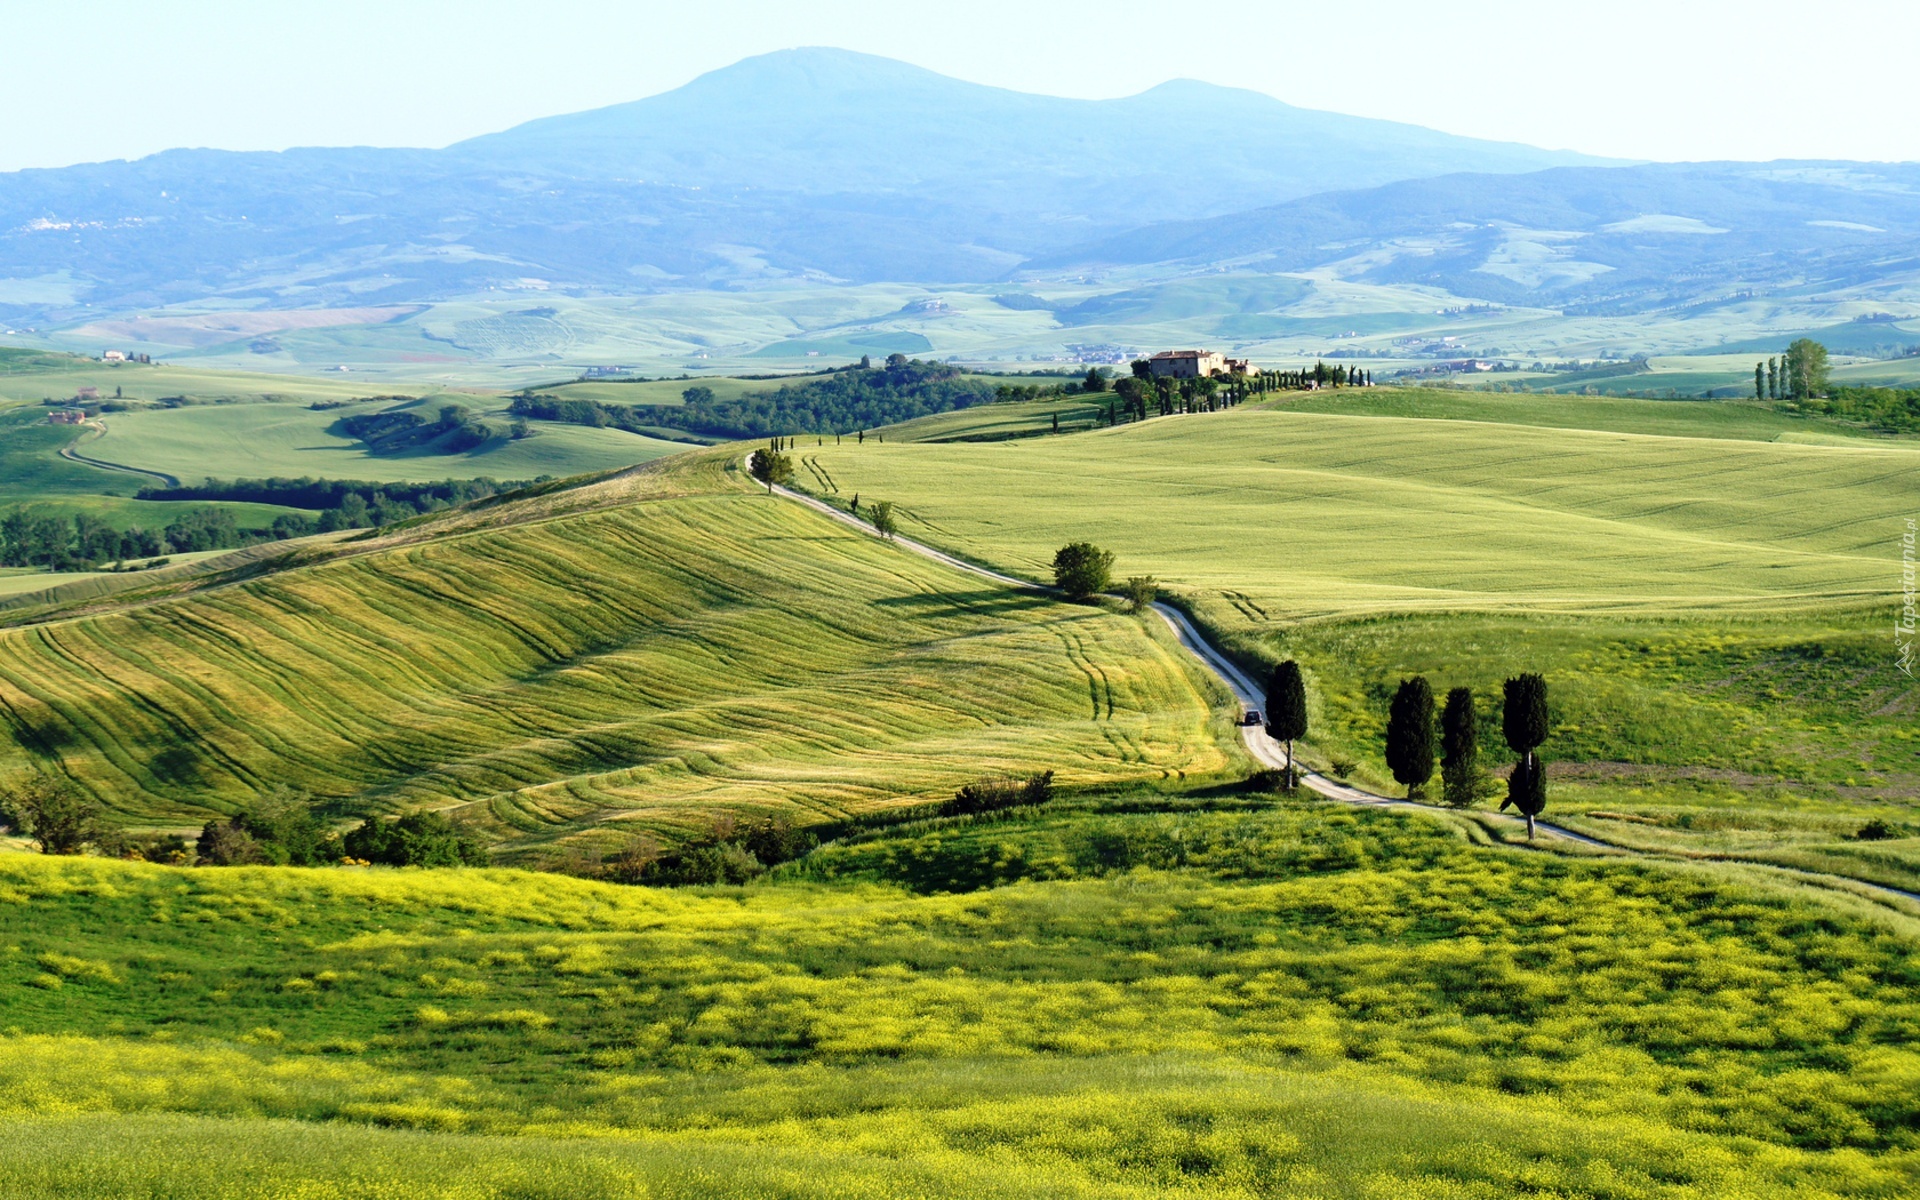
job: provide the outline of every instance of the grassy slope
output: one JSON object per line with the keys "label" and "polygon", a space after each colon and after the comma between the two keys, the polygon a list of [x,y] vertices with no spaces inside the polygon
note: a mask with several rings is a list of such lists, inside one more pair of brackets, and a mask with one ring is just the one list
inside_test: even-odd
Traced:
{"label": "grassy slope", "polygon": [[1380,388],[1307,393],[1274,402],[1274,406],[1297,412],[1457,420],[1680,437],[1699,437],[1772,442],[1812,436],[1843,438],[1842,444],[1920,446],[1872,437],[1840,423],[1792,415],[1754,401],[1671,401],[1586,397],[1552,394],[1499,394],[1436,389]]}
{"label": "grassy slope", "polygon": [[33,753],[9,752],[4,769],[56,763],[132,819],[173,825],[240,804],[279,782],[309,789],[338,812],[469,804],[522,851],[579,830],[700,827],[718,810],[792,808],[823,817],[942,793],[987,770],[1057,768],[1064,783],[1216,770],[1226,763],[1207,689],[1157,629],[1138,620],[997,591],[737,483],[724,451],[526,501],[424,520],[379,542],[308,551],[318,561],[231,585],[143,602],[123,596],[109,612],[0,632],[0,716]]}
{"label": "grassy slope", "polygon": [[[83,448],[90,457],[171,474],[182,479],[279,476],[418,481],[487,476],[504,480],[608,470],[658,458],[684,449],[680,445],[615,430],[541,423],[529,439],[496,438],[474,451],[460,454],[375,455],[360,441],[328,432],[344,411],[379,411],[374,408],[316,411],[293,404],[248,404],[109,414],[105,419],[107,434]],[[476,412],[488,414],[499,405],[490,402],[472,404]],[[420,409],[431,420],[437,405],[431,400]],[[495,429],[503,429],[505,417],[495,417]]]}
{"label": "grassy slope", "polygon": [[[1761,857],[1920,889],[1920,750],[1909,726],[1920,697],[1895,665],[1879,610],[1893,585],[1891,540],[1920,502],[1920,455],[1906,446],[1846,449],[1699,437],[1648,436],[1618,425],[1739,429],[1747,419],[1704,405],[1435,396],[1412,398],[1459,421],[1251,410],[1182,418],[1084,436],[984,445],[874,445],[804,450],[844,493],[900,502],[908,533],[1037,578],[1059,543],[1084,537],[1118,552],[1118,573],[1155,573],[1248,659],[1299,658],[1312,677],[1314,748],[1321,760],[1351,758],[1362,780],[1392,786],[1378,755],[1387,699],[1398,680],[1425,672],[1439,689],[1472,685],[1482,700],[1482,751],[1491,766],[1503,756],[1495,708],[1501,678],[1525,669],[1545,670],[1554,688],[1557,813],[1571,824],[1632,844]],[[1601,433],[1490,423],[1483,418],[1507,404],[1542,424],[1580,420],[1617,427]],[[1904,836],[1889,842],[1857,843],[1850,834],[1877,816]],[[1408,400],[1387,395],[1350,402],[1393,409]]]}
{"label": "grassy slope", "polygon": [[1884,542],[1920,501],[1920,453],[1906,448],[1850,449],[1538,429],[1464,422],[1381,419],[1246,410],[1176,418],[1062,439],[1025,439],[994,445],[849,444],[801,451],[826,466],[842,490],[901,501],[911,531],[1038,578],[1066,535],[1084,536],[1120,552],[1120,570],[1149,569],[1181,587],[1222,598],[1233,593],[1277,618],[1457,609],[1668,612],[1706,607],[1737,610],[1880,598],[1888,587]]}
{"label": "grassy slope", "polygon": [[0,855],[0,1155],[12,1195],[238,1195],[294,1186],[317,1196],[952,1195],[1319,1197],[1551,1194],[1566,1197],[1899,1196],[1917,1185],[1914,922],[1814,907],[1718,876],[1480,850],[1417,816],[1254,801],[1116,795],[1010,820],[941,822],[823,849],[755,888],[660,892],[515,873],[178,869]]}

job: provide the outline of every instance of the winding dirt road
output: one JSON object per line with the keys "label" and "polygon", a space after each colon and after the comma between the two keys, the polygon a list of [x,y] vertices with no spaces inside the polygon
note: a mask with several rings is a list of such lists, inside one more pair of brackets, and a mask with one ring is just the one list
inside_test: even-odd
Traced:
{"label": "winding dirt road", "polygon": [[[160,481],[165,487],[179,487],[179,479],[167,473],[132,467],[93,458],[80,454],[76,448],[85,435],[81,435],[58,452],[60,456],[74,462],[99,469],[136,475]],[[108,432],[104,422],[96,418],[82,422],[80,427],[93,431],[93,441],[103,436]]]}
{"label": "winding dirt road", "polygon": [[[1244,710],[1264,707],[1263,690],[1217,648],[1205,639],[1184,613],[1158,601],[1152,606],[1185,648],[1234,695]],[[1328,799],[1352,804],[1435,813],[1435,807],[1376,794],[1295,766],[1305,787]],[[902,548],[948,566],[1013,588],[1046,592],[1054,589],[986,568],[897,534],[893,541]],[[1794,869],[1746,859],[1724,859],[1798,880],[1828,886],[1843,883],[1874,893],[1920,902],[1920,893],[1846,877]],[[1537,832],[1602,852],[1639,859],[1678,862],[1690,861],[1683,856],[1652,854],[1636,848],[1605,842],[1544,821],[1536,821]],[[1249,753],[1260,762],[1276,769],[1285,767],[1285,750],[1259,726],[1240,726]],[[869,524],[812,496],[775,484],[772,491],[870,535],[875,533]],[[1509,827],[1516,832],[1525,826],[1521,818],[1486,812],[1474,812],[1474,820]]]}

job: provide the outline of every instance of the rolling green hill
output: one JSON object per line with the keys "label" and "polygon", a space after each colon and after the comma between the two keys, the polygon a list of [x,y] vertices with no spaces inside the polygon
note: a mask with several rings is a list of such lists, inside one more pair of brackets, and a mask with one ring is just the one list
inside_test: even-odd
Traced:
{"label": "rolling green hill", "polygon": [[[209,476],[220,478],[280,476],[420,482],[485,476],[503,480],[609,470],[655,459],[684,448],[678,444],[614,430],[543,424],[532,437],[517,441],[500,436],[464,453],[380,454],[332,427],[346,413],[377,411],[388,404],[314,411],[301,404],[226,405],[116,413],[105,417],[106,435],[88,443],[85,452],[91,457],[166,474],[190,482]],[[473,405],[474,411],[504,434],[508,421],[504,404],[491,397]],[[437,403],[429,399],[420,409],[430,419]]]}
{"label": "rolling green hill", "polygon": [[146,599],[123,592],[106,611],[0,632],[0,717],[19,743],[2,768],[15,775],[33,763],[65,771],[133,821],[167,827],[245,805],[279,783],[310,790],[332,815],[427,806],[465,808],[523,858],[564,837],[701,830],[721,811],[792,811],[806,820],[940,796],[983,772],[1055,769],[1064,783],[1212,772],[1227,764],[1207,691],[1163,632],[1138,620],[995,591],[735,481],[730,453],[706,454],[521,501],[419,519],[379,538],[298,549],[268,573]]}
{"label": "rolling green hill", "polygon": [[1147,569],[1203,598],[1235,593],[1276,619],[1415,610],[1640,611],[1763,609],[1875,598],[1888,586],[1884,543],[1920,502],[1920,449],[1900,446],[1853,449],[1518,427],[1475,422],[1388,419],[1245,409],[1177,418],[1058,439],[1025,439],[990,445],[841,444],[802,451],[828,469],[842,491],[902,501],[909,532],[1036,579],[1068,533],[1119,551],[1122,567]]}
{"label": "rolling green hill", "polygon": [[[1920,693],[1900,670],[1885,626],[1895,593],[1898,535],[1920,504],[1920,449],[1898,441],[1829,446],[1753,441],[1789,417],[1739,406],[1381,392],[1174,418],[1066,437],[1032,437],[995,444],[916,444],[917,433],[951,439],[969,432],[956,418],[893,429],[886,442],[801,449],[802,483],[833,496],[896,501],[905,534],[1029,578],[1043,578],[1056,547],[1082,537],[1117,553],[1116,574],[1150,574],[1249,666],[1294,657],[1307,668],[1312,699],[1310,755],[1376,788],[1399,791],[1380,756],[1388,700],[1399,680],[1424,672],[1439,690],[1470,685],[1479,697],[1483,756],[1500,763],[1500,682],[1519,671],[1545,671],[1553,691],[1554,810],[1570,825],[1627,845],[1778,861],[1920,890],[1920,745],[1909,729]],[[1887,838],[1862,842],[1855,833],[1877,820]]]}

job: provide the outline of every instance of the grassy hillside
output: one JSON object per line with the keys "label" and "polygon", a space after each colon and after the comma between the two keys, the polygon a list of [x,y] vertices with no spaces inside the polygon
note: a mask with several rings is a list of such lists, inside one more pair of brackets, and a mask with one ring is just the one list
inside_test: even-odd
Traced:
{"label": "grassy hillside", "polygon": [[1056,769],[1067,784],[1219,770],[1227,761],[1206,688],[1155,624],[991,589],[738,482],[730,453],[711,454],[528,500],[423,519],[381,539],[312,548],[241,581],[147,600],[123,592],[107,611],[0,632],[0,717],[24,749],[8,749],[4,772],[45,764],[70,774],[132,821],[175,826],[242,805],[280,783],[312,791],[332,815],[422,806],[464,805],[523,855],[570,834],[701,829],[720,811],[792,809],[808,820],[941,795],[988,771]]}
{"label": "grassy hillside", "polygon": [[[467,453],[372,454],[362,441],[331,430],[342,414],[381,411],[391,404],[313,411],[304,405],[262,403],[116,413],[104,417],[107,433],[84,447],[89,457],[165,473],[190,483],[209,476],[223,479],[272,476],[405,481],[424,481],[485,476],[505,480],[567,475],[620,468],[678,452],[684,446],[617,430],[542,424],[532,437],[516,441],[500,436]],[[474,412],[503,434],[510,419],[498,398],[449,397],[447,401],[466,400]],[[417,407],[430,420],[439,402],[431,400]]]}
{"label": "grassy hillside", "polygon": [[1699,437],[1772,442],[1814,435],[1849,439],[1843,444],[1884,445],[1888,443],[1857,428],[1784,412],[1756,401],[1670,401],[1532,393],[1502,394],[1435,389],[1380,388],[1305,393],[1284,398],[1274,404],[1293,412],[1457,420],[1680,437]]}
{"label": "grassy hillside", "polygon": [[[1782,861],[1920,889],[1920,747],[1910,732],[1920,693],[1899,669],[1884,626],[1900,529],[1920,504],[1920,452],[1899,443],[1850,448],[1757,442],[1718,406],[1383,393],[1306,401],[1320,407],[1449,415],[1447,420],[1252,409],[993,445],[874,443],[803,449],[808,486],[898,502],[906,533],[1038,579],[1058,545],[1082,537],[1117,552],[1117,574],[1153,574],[1250,664],[1294,657],[1307,666],[1313,699],[1311,753],[1376,787],[1396,788],[1380,757],[1388,699],[1399,680],[1425,672],[1438,690],[1471,685],[1480,699],[1482,746],[1491,766],[1503,759],[1497,708],[1501,679],[1523,670],[1544,670],[1553,688],[1555,812],[1579,828],[1628,844]],[[1687,437],[1495,423],[1503,415],[1525,422],[1694,428]],[[1889,837],[1864,843],[1856,833],[1877,819]]]}
{"label": "grassy hillside", "polygon": [[0,1155],[13,1196],[256,1195],[287,1187],[312,1196],[1226,1196],[1893,1197],[1917,1186],[1914,921],[1774,895],[1727,873],[1669,872],[1476,848],[1428,819],[1215,795],[1115,794],[1012,819],[938,821],[821,849],[755,888],[662,892],[507,872],[198,869],[0,855]]}
{"label": "grassy hillside", "polygon": [[842,491],[901,501],[909,531],[1037,578],[1069,534],[1118,550],[1122,570],[1145,569],[1198,594],[1240,596],[1272,618],[1416,610],[1676,611],[1708,607],[1738,610],[1877,598],[1888,588],[1885,544],[1920,502],[1920,450],[1849,449],[1240,409],[1225,413],[1167,419],[1061,439],[1026,439],[991,445],[840,444],[802,451],[826,467]]}

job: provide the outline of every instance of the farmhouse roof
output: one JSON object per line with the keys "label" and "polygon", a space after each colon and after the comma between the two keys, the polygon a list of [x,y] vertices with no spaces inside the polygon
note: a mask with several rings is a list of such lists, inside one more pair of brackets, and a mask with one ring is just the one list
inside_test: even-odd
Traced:
{"label": "farmhouse roof", "polygon": [[1158,352],[1150,357],[1156,360],[1194,358],[1198,358],[1211,352],[1196,350],[1175,350]]}

